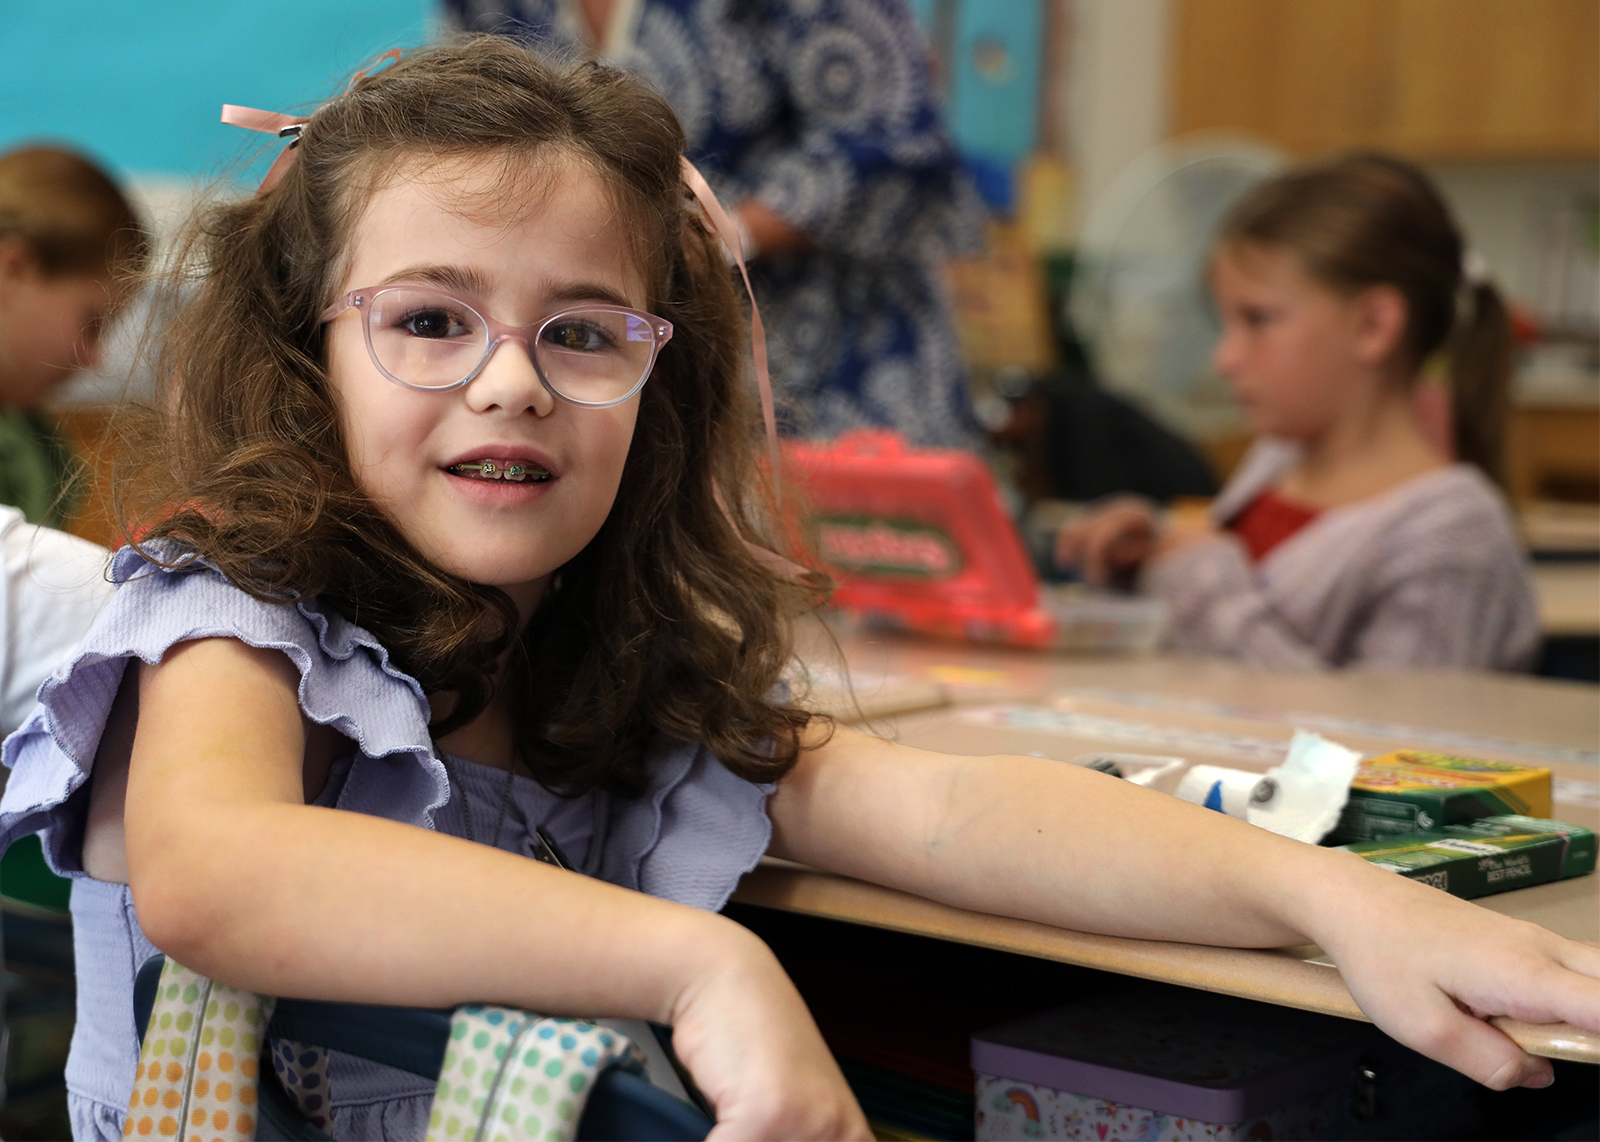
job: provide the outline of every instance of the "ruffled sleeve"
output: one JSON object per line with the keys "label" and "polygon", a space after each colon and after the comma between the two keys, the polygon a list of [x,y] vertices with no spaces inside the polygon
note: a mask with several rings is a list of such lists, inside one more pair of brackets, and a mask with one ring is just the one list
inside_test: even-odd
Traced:
{"label": "ruffled sleeve", "polygon": [[654,759],[652,784],[644,796],[634,800],[606,799],[596,830],[603,841],[595,849],[598,858],[587,872],[615,884],[702,909],[721,910],[742,876],[755,867],[770,845],[772,828],[764,806],[775,785],[752,783],[734,775],[703,746],[687,744],[663,748]]}
{"label": "ruffled sleeve", "polygon": [[448,796],[447,780],[428,733],[429,706],[417,682],[390,664],[387,653],[369,633],[312,603],[271,604],[252,597],[201,560],[174,570],[153,564],[131,548],[123,548],[111,563],[115,593],[71,658],[43,683],[35,710],[0,749],[0,761],[12,771],[0,802],[0,849],[26,833],[42,832],[48,862],[62,875],[82,875],[81,850],[87,806],[87,784],[110,709],[130,659],[158,664],[172,645],[197,638],[232,637],[251,646],[285,652],[300,674],[299,703],[308,718],[336,729],[359,745],[337,807],[427,827]]}

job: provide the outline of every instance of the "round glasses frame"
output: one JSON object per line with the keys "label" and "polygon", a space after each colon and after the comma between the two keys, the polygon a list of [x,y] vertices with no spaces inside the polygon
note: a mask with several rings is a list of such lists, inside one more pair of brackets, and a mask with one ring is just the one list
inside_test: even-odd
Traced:
{"label": "round glasses frame", "polygon": [[[435,386],[417,385],[394,375],[382,363],[373,344],[368,306],[384,293],[432,287],[395,285],[354,289],[321,313],[318,322],[328,324],[349,309],[362,310],[362,328],[369,357],[375,367],[391,382],[415,391],[442,393],[464,388],[483,371],[503,341],[520,341],[543,387],[558,400],[580,407],[606,408],[625,403],[638,393],[649,378],[660,350],[673,336],[673,324],[647,312],[605,303],[589,304],[562,310],[533,325],[521,326],[508,325],[491,319],[476,306],[444,291],[431,290],[473,314],[482,322],[487,336],[484,350],[479,360],[464,377],[448,385]],[[540,364],[535,346],[546,327],[573,314],[596,311],[615,313],[639,319],[651,335],[650,355],[637,382],[623,395],[604,402],[581,401],[564,394],[550,382]]]}

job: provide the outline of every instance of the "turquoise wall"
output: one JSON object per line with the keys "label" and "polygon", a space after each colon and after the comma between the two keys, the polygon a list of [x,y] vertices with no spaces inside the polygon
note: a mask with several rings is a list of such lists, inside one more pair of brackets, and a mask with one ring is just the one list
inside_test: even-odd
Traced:
{"label": "turquoise wall", "polygon": [[954,141],[966,157],[1005,166],[1024,160],[1036,147],[1044,28],[1043,0],[908,0],[911,11],[935,53],[943,58],[945,115]]}
{"label": "turquoise wall", "polygon": [[942,65],[942,92],[945,118],[953,141],[965,159],[981,196],[990,207],[1007,214],[1014,206],[1014,171],[1037,147],[1045,11],[1044,0],[909,0],[911,11]]}
{"label": "turquoise wall", "polygon": [[964,154],[997,163],[1014,164],[1029,156],[1037,142],[1043,22],[1042,0],[964,0],[956,12],[952,104],[948,112],[952,136]]}
{"label": "turquoise wall", "polygon": [[436,10],[432,0],[19,0],[3,0],[0,11],[0,150],[29,139],[62,142],[87,152],[121,175],[209,175],[221,171],[237,156],[266,142],[265,137],[218,124],[220,105],[225,102],[283,111],[305,110],[337,90],[350,72],[388,48],[413,46],[428,39]]}

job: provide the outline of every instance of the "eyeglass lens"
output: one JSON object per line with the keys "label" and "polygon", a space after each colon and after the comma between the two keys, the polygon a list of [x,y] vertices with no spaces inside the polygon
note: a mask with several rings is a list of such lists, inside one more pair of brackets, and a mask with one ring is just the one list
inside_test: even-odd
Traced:
{"label": "eyeglass lens", "polygon": [[[479,367],[489,346],[489,332],[482,317],[464,303],[440,292],[407,287],[386,289],[376,294],[366,308],[368,339],[375,362],[389,375],[411,386],[446,388],[459,383]],[[602,404],[624,397],[638,385],[652,363],[656,343],[649,322],[631,313],[580,308],[566,311],[544,324],[530,345],[536,365],[549,386],[574,402]]]}

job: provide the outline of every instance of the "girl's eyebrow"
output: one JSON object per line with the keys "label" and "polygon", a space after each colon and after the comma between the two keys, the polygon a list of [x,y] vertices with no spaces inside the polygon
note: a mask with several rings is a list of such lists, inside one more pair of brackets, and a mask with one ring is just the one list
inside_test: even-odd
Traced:
{"label": "girl's eyebrow", "polygon": [[423,282],[435,285],[448,290],[482,296],[488,292],[489,286],[486,278],[475,270],[458,266],[434,264],[420,264],[407,267],[389,275],[379,284],[385,286],[402,281]]}
{"label": "girl's eyebrow", "polygon": [[603,283],[592,281],[577,281],[554,286],[549,291],[550,299],[561,302],[599,301],[617,305],[626,308],[631,308],[634,303],[618,290]]}
{"label": "girl's eyebrow", "polygon": [[[488,280],[476,270],[462,266],[434,264],[419,264],[401,269],[389,275],[379,285],[384,286],[403,281],[426,283],[455,292],[482,297],[491,292]],[[630,309],[634,303],[618,289],[598,281],[573,281],[550,287],[548,295],[555,302],[601,301]]]}

